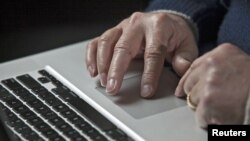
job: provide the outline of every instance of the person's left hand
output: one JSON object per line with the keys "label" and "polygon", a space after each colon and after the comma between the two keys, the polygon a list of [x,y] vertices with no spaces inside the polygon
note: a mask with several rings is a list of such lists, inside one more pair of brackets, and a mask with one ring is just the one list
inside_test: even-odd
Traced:
{"label": "person's left hand", "polygon": [[245,109],[249,93],[250,83],[250,58],[247,54],[242,51],[237,47],[231,44],[226,43],[219,46],[210,52],[207,53],[196,60],[195,60],[191,66],[181,79],[176,89],[175,96],[183,96],[186,94],[190,95],[191,102],[197,105],[196,110],[196,118],[198,122],[201,127],[206,128],[208,124],[242,124],[244,120]]}

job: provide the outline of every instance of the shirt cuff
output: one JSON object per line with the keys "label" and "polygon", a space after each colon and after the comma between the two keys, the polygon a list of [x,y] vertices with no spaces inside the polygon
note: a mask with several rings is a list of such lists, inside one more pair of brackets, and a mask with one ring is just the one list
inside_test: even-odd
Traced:
{"label": "shirt cuff", "polygon": [[190,28],[194,36],[196,42],[198,43],[199,37],[198,27],[197,26],[195,22],[194,24],[194,22],[191,18],[191,17],[183,13],[172,10],[165,10],[159,9],[161,10],[150,11],[153,13],[159,13],[157,12],[161,13],[160,12],[172,14],[182,17],[186,22]]}

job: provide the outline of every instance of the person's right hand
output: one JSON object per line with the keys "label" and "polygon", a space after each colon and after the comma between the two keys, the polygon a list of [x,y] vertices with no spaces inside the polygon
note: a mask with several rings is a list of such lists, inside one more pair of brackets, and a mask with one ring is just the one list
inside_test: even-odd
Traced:
{"label": "person's right hand", "polygon": [[198,51],[194,36],[190,28],[186,22],[182,17],[164,12],[158,12],[144,13],[136,12],[116,26],[108,30],[100,36],[90,41],[87,47],[86,56],[86,66],[91,76],[93,77],[99,74],[101,85],[106,87],[106,92],[112,95],[117,94],[121,86],[124,75],[132,59],[133,59],[139,56],[144,56],[144,69],[141,82],[141,96],[145,98],[152,97],[156,91],[158,85],[158,81],[162,70],[165,58],[170,63],[171,63],[175,71],[181,76],[185,73],[194,59],[197,58]]}

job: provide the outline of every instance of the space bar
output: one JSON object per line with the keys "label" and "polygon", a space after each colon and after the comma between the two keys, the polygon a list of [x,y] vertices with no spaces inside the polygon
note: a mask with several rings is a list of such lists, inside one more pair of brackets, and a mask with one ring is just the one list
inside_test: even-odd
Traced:
{"label": "space bar", "polygon": [[116,128],[116,126],[107,119],[91,106],[86,102],[80,98],[75,98],[68,101],[70,105],[72,105],[74,107],[86,117],[93,123],[102,130],[105,131],[110,130]]}

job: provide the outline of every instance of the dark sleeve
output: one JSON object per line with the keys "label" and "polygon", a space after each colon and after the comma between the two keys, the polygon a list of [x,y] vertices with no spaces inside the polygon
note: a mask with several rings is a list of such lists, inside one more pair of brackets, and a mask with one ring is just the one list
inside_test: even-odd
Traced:
{"label": "dark sleeve", "polygon": [[218,31],[220,25],[226,10],[221,4],[219,0],[152,0],[149,5],[146,11],[152,11],[161,9],[170,10],[176,11],[184,14],[190,17],[197,26],[199,34],[199,43],[208,42],[212,40],[216,40]]}
{"label": "dark sleeve", "polygon": [[227,14],[226,14],[222,24],[220,28],[218,39],[218,44],[224,43],[227,42],[237,45],[239,47],[250,55],[250,8],[250,1],[248,0],[232,0],[229,6]]}

